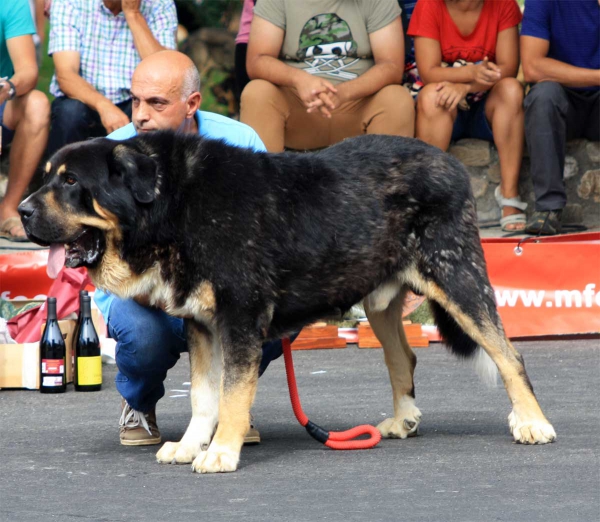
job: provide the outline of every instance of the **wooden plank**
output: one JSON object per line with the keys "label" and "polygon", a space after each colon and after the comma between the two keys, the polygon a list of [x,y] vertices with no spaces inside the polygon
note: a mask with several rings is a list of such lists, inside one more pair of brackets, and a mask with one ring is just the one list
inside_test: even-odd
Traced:
{"label": "wooden plank", "polygon": [[292,344],[292,350],[326,349],[333,349],[346,348],[347,344],[346,339],[338,337],[318,338],[307,338],[301,339],[299,336]]}
{"label": "wooden plank", "polygon": [[[407,337],[420,337],[422,334],[422,329],[420,324],[415,323],[413,324],[407,324],[403,325],[405,333]],[[369,323],[359,323],[358,330],[359,335],[359,339],[363,336],[372,337],[376,337]]]}
{"label": "wooden plank", "polygon": [[[374,336],[368,336],[360,337],[359,335],[358,348],[381,348],[381,344],[378,339]],[[407,338],[408,343],[412,348],[427,347],[429,346],[429,341],[427,336],[422,335],[417,337],[411,337]]]}
{"label": "wooden plank", "polygon": [[328,325],[318,326],[312,325],[303,328],[300,333],[297,339],[327,338],[337,337],[338,333],[338,327],[335,325]]}

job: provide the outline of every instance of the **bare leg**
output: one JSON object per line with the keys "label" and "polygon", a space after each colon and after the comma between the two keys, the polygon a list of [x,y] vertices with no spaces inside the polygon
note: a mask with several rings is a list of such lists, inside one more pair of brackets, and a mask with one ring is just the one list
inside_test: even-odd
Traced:
{"label": "bare leg", "polygon": [[457,110],[451,111],[436,106],[435,101],[437,94],[435,88],[435,84],[427,84],[419,93],[417,107],[416,137],[445,151],[449,146],[452,134],[453,125],[457,115]]}
{"label": "bare leg", "polygon": [[[44,152],[48,138],[50,115],[50,105],[46,96],[39,91],[34,90],[7,103],[5,110],[3,124],[16,132],[11,146],[9,176],[7,190],[5,196],[0,204],[0,222],[12,217],[19,217],[17,208],[32,178]],[[17,225],[9,232],[17,236],[25,236],[21,226]]]}
{"label": "bare leg", "polygon": [[[503,78],[491,90],[488,96],[485,107],[486,117],[491,124],[495,144],[499,154],[501,174],[501,192],[504,198],[513,198],[518,196],[518,183],[524,144],[524,128],[523,89],[520,83],[514,78]],[[512,207],[503,207],[502,212],[503,217],[523,212],[519,209]],[[507,225],[508,230],[522,230],[526,227],[524,223],[520,224]]]}

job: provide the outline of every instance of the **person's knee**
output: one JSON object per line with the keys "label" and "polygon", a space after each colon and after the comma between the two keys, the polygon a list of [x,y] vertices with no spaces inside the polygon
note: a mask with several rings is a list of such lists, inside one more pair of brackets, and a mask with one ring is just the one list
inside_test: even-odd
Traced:
{"label": "person's knee", "polygon": [[566,103],[568,103],[564,89],[559,83],[548,81],[535,84],[526,97],[524,104],[527,111],[541,111],[542,113],[553,107],[561,107]]}
{"label": "person's knee", "polygon": [[514,78],[504,78],[497,83],[495,90],[497,90],[498,94],[503,105],[514,108],[522,109],[524,96],[523,88],[520,82]]}
{"label": "person's knee", "polygon": [[260,79],[256,79],[249,82],[242,91],[241,98],[241,106],[252,104],[262,104],[269,99],[278,91],[278,87],[268,81]]}
{"label": "person's knee", "polygon": [[24,119],[38,131],[48,127],[50,120],[50,103],[46,95],[39,91],[33,90],[26,95],[27,97],[24,101]]}
{"label": "person's knee", "polygon": [[82,101],[64,97],[66,98],[56,98],[52,104],[51,110],[52,124],[62,126],[69,128],[84,126],[87,126],[86,118],[90,110]]}
{"label": "person's knee", "polygon": [[438,92],[436,89],[436,84],[431,84],[424,86],[419,92],[417,102],[417,110],[418,116],[428,118],[433,117],[442,113],[443,109],[437,106],[436,101]]}
{"label": "person's knee", "polygon": [[117,349],[116,358],[119,369],[125,373],[151,373],[158,370],[163,371],[172,366],[177,360],[185,342],[174,330],[173,319],[160,311],[148,309],[129,301],[116,300],[111,307],[109,326],[110,332],[117,342]]}

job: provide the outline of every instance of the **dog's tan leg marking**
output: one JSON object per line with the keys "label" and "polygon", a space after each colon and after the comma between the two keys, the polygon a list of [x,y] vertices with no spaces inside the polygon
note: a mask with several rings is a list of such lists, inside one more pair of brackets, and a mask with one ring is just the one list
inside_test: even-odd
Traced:
{"label": "dog's tan leg marking", "polygon": [[156,458],[159,463],[188,464],[194,460],[197,455],[208,448],[218,419],[219,403],[219,391],[222,369],[220,347],[217,343],[216,336],[211,334],[206,328],[192,321],[187,321],[187,328],[191,370],[191,387],[192,419],[183,437],[180,442],[166,442],[158,452]]}
{"label": "dog's tan leg marking", "polygon": [[221,390],[221,398],[219,406],[219,420],[216,433],[207,451],[202,452],[197,456],[192,465],[192,470],[199,473],[233,472],[237,469],[240,453],[245,435],[249,428],[250,410],[256,392],[258,376],[257,368],[253,367],[239,374],[236,382]]}
{"label": "dog's tan leg marking", "polygon": [[378,425],[378,429],[384,438],[399,438],[403,439],[416,435],[422,414],[415,404],[414,395],[414,383],[413,379],[416,362],[416,357],[407,341],[403,326],[401,317],[405,291],[401,290],[391,301],[386,309],[382,311],[372,309],[369,298],[364,300],[364,306],[370,324],[383,347],[386,364],[389,372],[393,395],[394,416],[386,419]]}
{"label": "dog's tan leg marking", "polygon": [[486,320],[481,328],[451,300],[447,294],[433,282],[426,281],[414,272],[410,277],[411,282],[424,293],[427,297],[436,301],[449,313],[465,332],[487,352],[497,366],[506,388],[513,409],[509,417],[509,427],[516,442],[527,444],[543,444],[554,441],[556,437],[555,430],[543,414],[531,387],[520,355],[505,336],[501,324],[497,325],[490,319]]}

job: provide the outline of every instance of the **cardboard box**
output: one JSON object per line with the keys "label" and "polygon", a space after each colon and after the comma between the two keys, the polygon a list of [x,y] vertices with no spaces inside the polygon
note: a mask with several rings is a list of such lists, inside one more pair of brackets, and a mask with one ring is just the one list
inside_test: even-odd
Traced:
{"label": "cardboard box", "polygon": [[[0,388],[16,388],[39,389],[40,383],[40,357],[39,342],[34,343],[14,344],[0,344]],[[66,379],[68,384],[73,381],[72,356],[73,332],[76,324],[75,320],[59,320],[59,326],[65,339],[66,349]]]}

